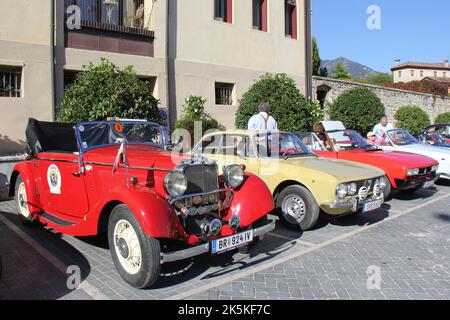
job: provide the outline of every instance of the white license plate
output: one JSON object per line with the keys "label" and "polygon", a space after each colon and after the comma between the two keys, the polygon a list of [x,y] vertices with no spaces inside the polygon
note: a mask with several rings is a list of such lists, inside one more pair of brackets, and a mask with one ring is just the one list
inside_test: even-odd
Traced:
{"label": "white license plate", "polygon": [[435,182],[433,181],[428,181],[424,183],[423,186],[424,189],[431,188],[433,185],[434,187]]}
{"label": "white license plate", "polygon": [[364,203],[362,211],[363,213],[366,212],[372,211],[377,209],[381,207],[382,205],[382,200],[374,200],[376,201],[372,201]]}
{"label": "white license plate", "polygon": [[253,241],[253,229],[245,232],[226,237],[215,240],[212,241],[211,246],[211,252],[214,254],[225,252],[244,245]]}

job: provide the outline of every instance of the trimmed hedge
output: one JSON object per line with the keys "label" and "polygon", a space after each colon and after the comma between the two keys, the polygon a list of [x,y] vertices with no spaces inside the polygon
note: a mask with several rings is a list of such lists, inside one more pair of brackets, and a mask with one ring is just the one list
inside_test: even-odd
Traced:
{"label": "trimmed hedge", "polygon": [[240,129],[247,129],[249,119],[258,112],[258,108],[259,104],[265,102],[270,105],[270,113],[277,122],[280,130],[293,132],[306,131],[310,130],[315,123],[323,119],[323,112],[319,104],[313,103],[309,103],[305,97],[299,90],[296,85],[294,80],[285,74],[265,74],[257,81],[252,85],[239,102],[240,104],[237,111],[235,123],[236,127]]}
{"label": "trimmed hedge", "polygon": [[438,116],[435,120],[435,123],[450,123],[450,112],[445,112],[447,113],[443,113],[439,115]]}
{"label": "trimmed hedge", "polygon": [[348,90],[341,94],[331,105],[329,111],[331,119],[342,121],[346,128],[353,129],[364,135],[368,132],[372,130],[374,126],[378,123],[380,119],[385,113],[385,108],[381,101],[372,91],[367,88],[358,88]]}
{"label": "trimmed hedge", "polygon": [[153,97],[151,88],[148,82],[140,80],[131,65],[121,70],[117,66],[105,59],[102,59],[101,64],[97,65],[90,64],[84,67],[84,71],[80,72],[77,76],[75,82],[69,88],[60,104],[57,114],[57,120],[61,122],[76,123],[87,121],[97,121],[104,120],[109,117],[115,117],[135,119],[143,119],[157,122],[161,122],[158,106],[159,101]]}
{"label": "trimmed hedge", "polygon": [[424,110],[417,106],[411,105],[407,105],[399,108],[395,114],[396,123],[396,127],[404,129],[415,135],[421,133],[424,128],[430,125],[430,120],[428,114]]}

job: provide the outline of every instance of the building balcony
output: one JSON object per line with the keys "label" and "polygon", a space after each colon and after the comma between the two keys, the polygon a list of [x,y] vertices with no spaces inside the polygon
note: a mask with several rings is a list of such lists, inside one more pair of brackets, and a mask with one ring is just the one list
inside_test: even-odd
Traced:
{"label": "building balcony", "polygon": [[148,56],[153,56],[154,26],[154,4],[155,0],[65,0],[64,5],[65,17],[65,21],[68,21],[70,14],[67,9],[71,6],[75,6],[80,14],[80,24],[79,28],[69,28],[65,22],[65,46],[71,48],[121,53]]}

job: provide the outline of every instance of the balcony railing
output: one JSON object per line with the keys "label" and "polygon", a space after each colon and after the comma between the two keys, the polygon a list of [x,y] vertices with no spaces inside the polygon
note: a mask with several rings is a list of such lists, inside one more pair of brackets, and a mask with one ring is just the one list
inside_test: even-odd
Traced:
{"label": "balcony railing", "polygon": [[155,0],[65,0],[65,9],[70,6],[74,5],[79,7],[81,16],[81,27],[98,29],[136,34],[146,36],[154,36],[154,4]]}

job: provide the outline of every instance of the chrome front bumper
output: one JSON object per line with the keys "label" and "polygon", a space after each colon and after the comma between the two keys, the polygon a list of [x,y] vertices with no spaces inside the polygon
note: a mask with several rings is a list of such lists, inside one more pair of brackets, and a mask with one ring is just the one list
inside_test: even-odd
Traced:
{"label": "chrome front bumper", "polygon": [[339,200],[336,200],[330,203],[325,203],[320,206],[329,209],[348,209],[352,211],[352,212],[356,212],[362,209],[363,205],[370,202],[375,201],[381,200],[383,204],[384,202],[384,193],[383,193],[378,197],[373,197],[369,199],[367,199],[363,201],[359,201],[355,198]]}
{"label": "chrome front bumper", "polygon": [[[199,245],[186,249],[168,253],[161,253],[161,264],[178,261],[191,258],[202,254],[210,252],[210,243],[206,243]],[[263,235],[275,229],[275,221],[271,220],[269,223],[261,227],[253,229],[253,237],[258,237]]]}

